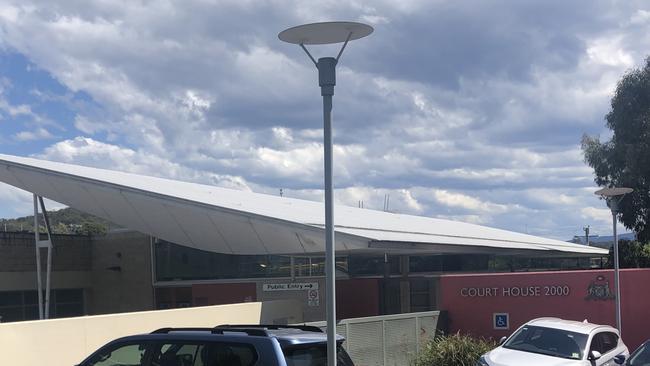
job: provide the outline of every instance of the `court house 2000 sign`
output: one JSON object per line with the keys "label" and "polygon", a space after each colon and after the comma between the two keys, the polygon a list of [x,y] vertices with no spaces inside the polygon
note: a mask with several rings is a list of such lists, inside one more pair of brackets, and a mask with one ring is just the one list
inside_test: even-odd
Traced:
{"label": "court house 2000 sign", "polygon": [[569,296],[571,291],[570,287],[567,285],[551,285],[549,286],[515,286],[509,287],[469,287],[461,288],[460,295],[464,297],[532,297],[555,296]]}

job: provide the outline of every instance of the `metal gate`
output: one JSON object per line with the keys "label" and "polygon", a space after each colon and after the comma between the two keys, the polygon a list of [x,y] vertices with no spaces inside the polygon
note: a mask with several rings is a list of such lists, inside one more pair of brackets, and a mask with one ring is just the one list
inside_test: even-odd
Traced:
{"label": "metal gate", "polygon": [[[367,317],[341,320],[337,325],[337,333],[346,338],[344,346],[357,366],[399,366],[408,365],[417,353],[423,343],[435,336],[436,332],[444,328],[444,312],[436,311],[423,312]],[[326,322],[315,322],[308,324],[318,326],[326,330]]]}

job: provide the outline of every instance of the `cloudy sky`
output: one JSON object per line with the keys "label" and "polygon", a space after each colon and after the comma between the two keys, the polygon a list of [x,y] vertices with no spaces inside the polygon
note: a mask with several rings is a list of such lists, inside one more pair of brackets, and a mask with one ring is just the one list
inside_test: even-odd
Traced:
{"label": "cloudy sky", "polygon": [[[363,21],[376,27],[372,36],[352,43],[341,58],[334,103],[336,200],[343,204],[382,210],[385,196],[390,195],[390,211],[458,220],[567,240],[590,224],[593,234],[608,235],[612,228],[608,209],[595,197],[592,170],[584,164],[579,144],[583,133],[609,138],[603,119],[617,81],[625,71],[641,64],[650,51],[650,4],[646,1],[418,1],[234,1],[0,0],[0,152],[269,193],[322,201],[322,113],[316,70],[298,47],[279,42],[277,32],[297,24],[333,20]],[[0,183],[0,218],[30,214],[31,195]],[[334,55],[335,47],[311,48],[316,57]]]}

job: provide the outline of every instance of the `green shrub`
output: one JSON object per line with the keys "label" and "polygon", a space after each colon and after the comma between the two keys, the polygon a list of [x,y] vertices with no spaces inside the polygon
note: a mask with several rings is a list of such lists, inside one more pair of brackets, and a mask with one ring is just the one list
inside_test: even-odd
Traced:
{"label": "green shrub", "polygon": [[410,365],[415,366],[475,366],[481,355],[493,349],[498,345],[495,341],[483,339],[477,339],[470,336],[458,334],[443,336],[437,336],[422,347],[419,353]]}

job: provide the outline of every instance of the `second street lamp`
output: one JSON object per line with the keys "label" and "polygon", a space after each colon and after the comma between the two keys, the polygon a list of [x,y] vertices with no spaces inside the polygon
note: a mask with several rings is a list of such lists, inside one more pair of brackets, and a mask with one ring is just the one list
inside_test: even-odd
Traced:
{"label": "second street lamp", "polygon": [[617,230],[617,215],[619,211],[619,204],[625,194],[631,193],[633,190],[632,188],[618,187],[613,187],[609,188],[604,188],[595,192],[595,194],[605,198],[612,214],[614,245],[614,265],[615,299],[616,325],[622,336],[621,304],[621,300],[619,266],[619,252]]}

